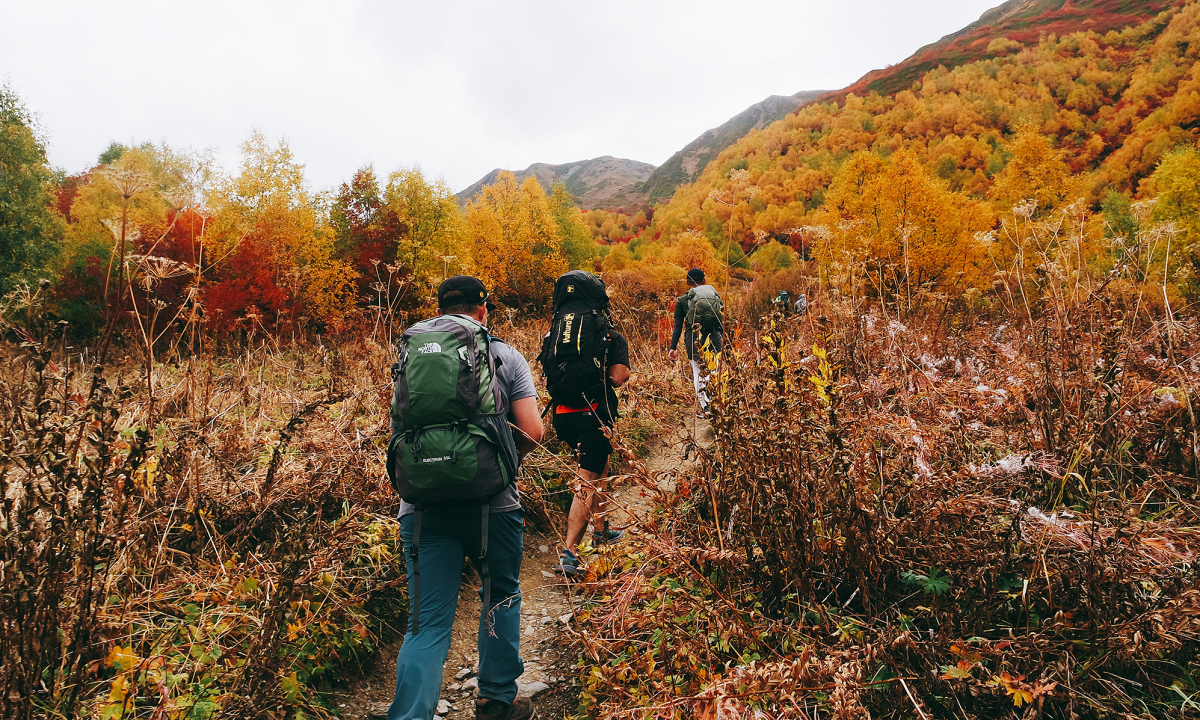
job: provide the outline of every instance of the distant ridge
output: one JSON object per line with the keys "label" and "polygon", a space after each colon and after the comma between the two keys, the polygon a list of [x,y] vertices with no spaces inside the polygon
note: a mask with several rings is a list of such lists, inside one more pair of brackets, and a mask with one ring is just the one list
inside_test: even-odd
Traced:
{"label": "distant ridge", "polygon": [[827,91],[803,91],[790,96],[773,95],[748,108],[721,125],[705,132],[672,156],[652,173],[648,179],[636,188],[646,201],[652,203],[671,196],[679,185],[695,180],[713,158],[753,130],[760,129],[779,120],[820,96]]}
{"label": "distant ridge", "polygon": [[872,71],[847,88],[822,95],[820,101],[843,100],[850,92],[860,97],[876,92],[882,95],[889,95],[909,88],[927,72],[942,64],[948,68],[982,59],[995,54],[988,48],[993,41],[1004,37],[1020,45],[1035,45],[1043,35],[1062,35],[1082,31],[1103,33],[1143,22],[1172,7],[1183,4],[1183,0],[1009,0],[981,14],[979,20],[920,49],[903,61],[887,68]]}
{"label": "distant ridge", "polygon": [[[693,181],[720,152],[754,130],[762,128],[786,116],[826,93],[826,91],[803,91],[790,96],[773,95],[739,113],[723,124],[705,132],[672,156],[660,167],[637,161],[605,156],[589,160],[557,165],[535,163],[524,170],[514,173],[519,181],[534,175],[548,191],[553,181],[562,181],[584,209],[616,207],[655,202],[670,197],[679,185]],[[455,195],[463,205],[486,185],[494,183],[501,169],[496,169]]]}
{"label": "distant ridge", "polygon": [[[535,177],[548,193],[553,182],[561,181],[584,209],[603,207],[622,206],[643,201],[643,196],[633,191],[634,187],[648,179],[655,169],[654,165],[633,160],[604,156],[592,159],[556,165],[535,162],[523,171],[514,173],[519,183],[529,177]],[[467,188],[456,194],[461,205],[472,199],[486,185],[494,183],[503,169],[495,169]]]}

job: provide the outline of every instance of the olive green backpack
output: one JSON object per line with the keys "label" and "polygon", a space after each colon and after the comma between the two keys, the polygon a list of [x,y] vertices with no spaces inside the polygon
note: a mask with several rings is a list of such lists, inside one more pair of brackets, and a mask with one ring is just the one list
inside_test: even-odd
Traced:
{"label": "olive green backpack", "polygon": [[520,461],[508,422],[509,402],[495,377],[498,365],[485,327],[456,315],[444,315],[413,325],[401,336],[398,360],[393,366],[394,389],[391,409],[392,433],[387,456],[388,475],[400,496],[417,507],[412,551],[417,586],[412,600],[414,635],[419,631],[419,565],[417,558],[423,509],[458,509],[479,506],[483,521],[480,572],[484,579],[485,605],[490,594],[486,558],[487,523],[491,499],[514,482]]}

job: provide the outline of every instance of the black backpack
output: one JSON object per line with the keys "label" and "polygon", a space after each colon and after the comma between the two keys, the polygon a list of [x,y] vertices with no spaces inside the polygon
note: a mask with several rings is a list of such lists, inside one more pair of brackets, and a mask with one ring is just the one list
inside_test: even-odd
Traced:
{"label": "black backpack", "polygon": [[553,317],[550,331],[544,339],[539,358],[553,405],[581,408],[605,402],[607,389],[604,357],[611,341],[609,335],[611,324],[608,314],[609,301],[605,285],[599,277],[585,271],[575,270],[562,275],[556,282],[552,304]]}

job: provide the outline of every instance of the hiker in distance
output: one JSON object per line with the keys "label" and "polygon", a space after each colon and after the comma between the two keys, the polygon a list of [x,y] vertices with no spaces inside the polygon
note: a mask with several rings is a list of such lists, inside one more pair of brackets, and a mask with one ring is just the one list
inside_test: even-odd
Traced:
{"label": "hiker in distance", "polygon": [[391,414],[392,434],[387,457],[389,476],[402,498],[400,519],[409,579],[409,626],[398,655],[396,691],[386,720],[432,720],[438,703],[457,605],[464,557],[469,555],[482,580],[482,604],[478,635],[478,695],[475,718],[494,720],[524,720],[534,716],[530,699],[517,697],[517,680],[524,668],[519,652],[521,593],[519,575],[523,554],[524,520],[516,483],[520,459],[540,442],[542,429],[530,367],[519,352],[487,332],[488,311],[495,308],[484,285],[475,277],[459,275],[445,280],[438,289],[439,316],[412,326],[401,337]]}
{"label": "hiker in distance", "polygon": [[604,430],[613,428],[618,415],[616,390],[630,378],[629,348],[626,338],[612,327],[606,288],[601,278],[579,269],[562,275],[556,282],[552,303],[552,323],[539,355],[551,400],[549,409],[553,412],[553,427],[558,437],[575,451],[579,468],[575,490],[568,516],[565,543],[555,570],[570,579],[583,574],[577,550],[590,520],[593,527],[593,546],[618,540],[624,534],[611,528],[604,517],[606,484],[612,445]]}
{"label": "hiker in distance", "polygon": [[701,412],[708,414],[709,400],[707,392],[708,368],[704,363],[703,352],[721,353],[723,339],[723,302],[714,287],[706,284],[704,270],[692,267],[687,273],[686,280],[689,290],[675,301],[674,326],[669,347],[669,358],[674,362],[678,356],[676,347],[682,334],[693,375],[694,385]]}
{"label": "hiker in distance", "polygon": [[777,309],[786,317],[791,311],[791,304],[789,301],[789,294],[787,290],[783,289],[779,293],[773,302]]}
{"label": "hiker in distance", "polygon": [[795,314],[799,317],[803,317],[807,313],[808,307],[808,301],[805,293],[799,293],[798,298],[795,300],[794,307]]}

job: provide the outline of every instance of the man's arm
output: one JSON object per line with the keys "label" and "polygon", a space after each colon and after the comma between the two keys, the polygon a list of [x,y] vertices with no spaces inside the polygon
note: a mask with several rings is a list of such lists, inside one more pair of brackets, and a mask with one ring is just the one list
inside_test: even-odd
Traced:
{"label": "man's arm", "polygon": [[678,299],[675,304],[674,319],[674,325],[671,340],[669,346],[670,355],[672,360],[676,358],[675,351],[682,332],[687,310],[687,304],[688,296],[684,295]]}
{"label": "man's arm", "polygon": [[543,436],[543,428],[540,415],[538,410],[536,396],[531,396],[513,401],[510,410],[510,418],[517,432],[513,432],[516,446],[522,458],[537,447]]}
{"label": "man's arm", "polygon": [[628,366],[621,364],[615,364],[609,367],[608,376],[613,387],[620,387],[630,378],[631,372]]}

